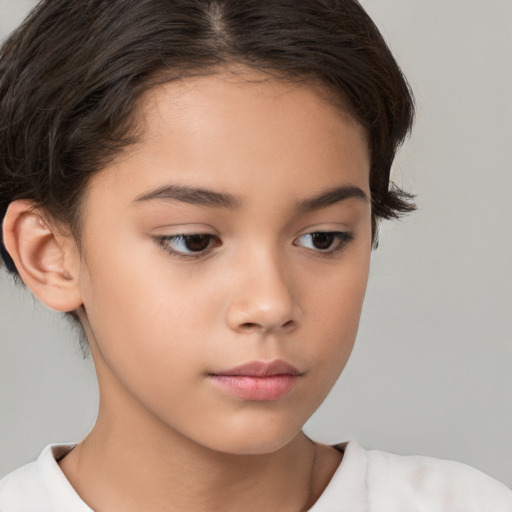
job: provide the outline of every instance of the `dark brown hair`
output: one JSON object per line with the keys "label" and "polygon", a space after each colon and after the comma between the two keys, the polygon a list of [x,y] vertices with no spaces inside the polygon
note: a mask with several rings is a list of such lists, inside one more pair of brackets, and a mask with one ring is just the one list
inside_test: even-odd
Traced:
{"label": "dark brown hair", "polygon": [[[31,199],[35,206],[43,207],[51,219],[67,227],[80,243],[80,201],[90,177],[128,145],[134,143],[134,110],[140,95],[158,80],[162,81],[211,72],[223,64],[237,63],[285,80],[310,80],[321,83],[341,100],[352,115],[366,129],[371,156],[370,185],[374,234],[378,218],[391,218],[414,209],[410,196],[390,183],[390,170],[396,151],[411,128],[414,110],[410,88],[377,28],[356,0],[42,0],[16,31],[7,39],[0,52],[0,223],[4,218],[9,202],[18,199]],[[8,270],[15,276],[17,271],[0,238],[1,255]]]}

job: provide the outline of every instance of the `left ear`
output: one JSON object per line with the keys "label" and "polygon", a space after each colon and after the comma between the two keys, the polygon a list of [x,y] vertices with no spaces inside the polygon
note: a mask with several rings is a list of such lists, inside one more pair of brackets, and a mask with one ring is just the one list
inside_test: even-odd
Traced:
{"label": "left ear", "polygon": [[79,254],[73,237],[64,235],[47,221],[42,210],[33,207],[33,203],[28,200],[16,200],[9,205],[3,224],[3,234],[4,244],[22,279],[35,295],[49,308],[57,311],[66,312],[72,311],[82,306],[82,301],[79,286]]}

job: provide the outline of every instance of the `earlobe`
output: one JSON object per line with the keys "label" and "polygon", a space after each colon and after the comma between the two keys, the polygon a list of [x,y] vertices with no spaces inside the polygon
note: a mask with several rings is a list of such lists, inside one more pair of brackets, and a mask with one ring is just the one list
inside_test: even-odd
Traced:
{"label": "earlobe", "polygon": [[35,209],[29,200],[17,200],[10,204],[4,219],[3,228],[4,244],[16,266],[21,278],[36,296],[48,307],[57,311],[72,311],[80,307],[82,303],[78,283],[78,255],[72,237],[66,237],[58,233],[45,219],[41,210]]}

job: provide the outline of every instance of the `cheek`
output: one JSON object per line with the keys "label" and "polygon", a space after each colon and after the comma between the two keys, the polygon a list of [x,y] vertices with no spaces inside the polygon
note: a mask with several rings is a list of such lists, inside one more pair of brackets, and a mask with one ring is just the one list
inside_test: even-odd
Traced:
{"label": "cheek", "polygon": [[356,337],[367,284],[369,267],[369,258],[370,250],[359,251],[356,258],[352,258],[351,262],[337,272],[333,272],[331,279],[326,279],[321,283],[316,283],[315,292],[310,295],[307,313],[311,318],[310,326],[314,343],[311,355],[314,360],[314,366],[319,368],[327,385],[333,385],[348,360]]}
{"label": "cheek", "polygon": [[[219,307],[215,302],[215,280],[207,279],[191,266],[177,265],[155,246],[153,241],[132,241],[108,239],[109,254],[90,254],[84,280],[84,303],[94,338],[101,352],[101,356],[110,370],[124,381],[139,382],[143,388],[162,387],[162,393],[174,383],[190,374],[200,374],[204,369],[204,350],[209,344],[213,335],[212,328],[218,325],[220,316]],[[116,247],[130,247],[130,251],[116,250]],[[125,382],[128,388],[133,385]]]}
{"label": "cheek", "polygon": [[[91,294],[87,297],[89,306],[87,312],[93,340],[96,350],[92,350],[103,396],[108,396],[116,408],[135,402],[145,405],[142,409],[170,424],[170,410],[174,417],[186,417],[193,413],[187,405],[189,398],[201,384],[202,364],[201,354],[203,348],[200,341],[206,337],[205,329],[195,321],[195,311],[193,297],[184,292],[182,282],[178,278],[170,279],[154,266],[146,267],[136,266],[137,256],[133,254],[129,261],[117,261],[117,266],[109,271],[104,271],[104,264],[94,267],[91,272]],[[188,389],[188,395],[183,394],[184,389]]]}
{"label": "cheek", "polygon": [[322,320],[318,322],[328,330],[342,334],[352,332],[357,328],[368,281],[370,250],[365,248],[367,244],[361,244],[348,254],[347,258],[328,272],[324,271],[317,276],[313,275],[308,286],[311,290],[308,310],[309,314]]}

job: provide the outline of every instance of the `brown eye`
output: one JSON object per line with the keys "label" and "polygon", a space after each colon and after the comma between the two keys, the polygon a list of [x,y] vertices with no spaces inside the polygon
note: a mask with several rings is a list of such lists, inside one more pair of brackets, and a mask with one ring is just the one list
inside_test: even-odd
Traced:
{"label": "brown eye", "polygon": [[353,240],[353,235],[348,232],[314,232],[312,233],[308,233],[299,237],[294,243],[294,245],[298,245],[314,251],[328,255],[341,251],[347,244]]}
{"label": "brown eye", "polygon": [[313,246],[320,250],[326,250],[330,248],[335,240],[335,235],[332,233],[313,233],[311,236]]}
{"label": "brown eye", "polygon": [[212,237],[211,235],[198,234],[196,235],[189,235],[183,236],[184,244],[189,251],[196,252],[204,251],[209,247]]}
{"label": "brown eye", "polygon": [[169,254],[181,257],[191,257],[200,256],[209,252],[214,247],[221,245],[221,241],[217,236],[209,234],[193,234],[189,235],[181,234],[180,235],[160,236],[156,238],[157,243]]}

